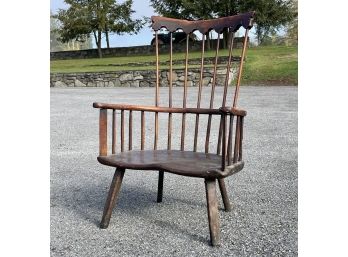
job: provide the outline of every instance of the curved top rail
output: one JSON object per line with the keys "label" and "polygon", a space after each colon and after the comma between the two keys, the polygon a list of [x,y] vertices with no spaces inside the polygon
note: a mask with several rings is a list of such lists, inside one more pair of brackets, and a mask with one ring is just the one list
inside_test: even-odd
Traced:
{"label": "curved top rail", "polygon": [[151,16],[152,24],[152,28],[156,31],[164,27],[165,28],[172,32],[176,31],[177,29],[181,29],[187,34],[197,30],[204,34],[211,30],[215,30],[217,33],[221,33],[224,28],[232,28],[233,32],[237,31],[242,25],[246,29],[250,29],[253,25],[253,18],[256,12],[250,12],[246,13],[236,15],[208,20],[197,20],[193,21],[177,19],[158,16]]}

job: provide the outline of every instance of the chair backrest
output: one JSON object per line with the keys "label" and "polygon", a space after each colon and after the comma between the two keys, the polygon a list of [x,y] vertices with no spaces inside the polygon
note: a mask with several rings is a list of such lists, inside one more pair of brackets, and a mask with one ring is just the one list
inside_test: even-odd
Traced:
{"label": "chair backrest", "polygon": [[[216,86],[223,86],[223,94],[221,103],[215,103],[216,107],[226,107],[230,98],[232,107],[236,107],[237,104],[245,54],[248,42],[248,34],[253,22],[254,12],[249,12],[243,14],[215,19],[191,21],[156,16],[152,16],[152,27],[155,32],[156,72],[155,101],[155,106],[160,106],[159,91],[161,85],[168,83],[168,89],[160,89],[163,90],[168,90],[168,105],[165,107],[178,107],[187,108],[188,86],[193,83],[189,81],[189,68],[194,67],[199,73],[198,87],[196,108],[201,108],[203,83],[211,86],[210,93],[209,108],[213,109],[215,96]],[[180,67],[184,74],[183,83],[182,106],[173,106],[173,71],[178,68],[173,65],[173,32],[180,30],[186,33],[186,45],[184,67]],[[245,35],[237,69],[237,74],[235,90],[228,97],[228,89],[231,78],[232,61],[235,60],[232,55],[234,36],[241,26],[245,28]],[[194,31],[196,35],[200,33],[202,40],[195,43],[201,44],[201,51],[199,65],[194,65],[190,64],[190,57],[189,51],[191,47],[190,40]],[[215,46],[215,55],[210,65],[210,59],[205,57],[206,49],[206,42],[207,33],[214,30],[218,35]],[[160,53],[158,33],[161,28],[167,29],[170,34],[170,38],[169,53]],[[228,43],[228,56],[221,57],[220,55],[221,49],[220,35],[227,30],[229,36]],[[212,124],[212,115],[208,115],[206,131],[204,149],[206,153],[210,152],[209,146],[210,142],[210,132]],[[181,139],[180,150],[185,150],[186,114],[182,114],[181,127]],[[172,128],[173,124],[171,112],[168,116],[168,135],[167,148],[172,150]],[[196,114],[193,147],[193,151],[197,151],[199,127],[199,114]],[[154,149],[157,149],[158,139],[158,112],[155,115],[155,126]],[[160,54],[169,54],[169,65],[160,65]],[[220,119],[220,124],[219,135],[217,141],[217,149],[216,153],[220,155],[221,145],[221,130],[222,122]],[[206,68],[212,69],[212,81],[207,82],[204,78],[206,72]],[[167,81],[161,81],[160,73],[164,70],[168,73]],[[225,74],[223,80],[217,78],[218,74]],[[224,72],[220,72],[223,66]]]}

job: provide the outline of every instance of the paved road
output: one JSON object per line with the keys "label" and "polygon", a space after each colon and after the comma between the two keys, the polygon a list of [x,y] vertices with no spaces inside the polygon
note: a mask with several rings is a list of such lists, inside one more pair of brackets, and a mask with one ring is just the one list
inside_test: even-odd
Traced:
{"label": "paved road", "polygon": [[[98,111],[92,108],[92,101],[140,104],[152,104],[154,100],[154,88],[87,88],[51,89],[51,256],[237,256],[297,256],[297,87],[241,87],[239,106],[249,111],[245,121],[244,157],[246,165],[242,171],[226,180],[228,189],[233,206],[232,212],[220,211],[222,246],[214,249],[208,245],[209,237],[204,186],[203,180],[169,174],[165,174],[164,196],[163,203],[156,204],[157,172],[149,171],[126,171],[119,200],[113,214],[109,228],[104,231],[98,228],[108,190],[113,174],[113,168],[100,165],[96,159],[98,152]],[[177,88],[175,94],[175,103],[180,104],[181,89]],[[147,143],[152,141],[150,128],[147,132]],[[207,104],[208,94],[206,89],[202,102]],[[189,103],[194,106],[195,97],[189,97]],[[174,143],[178,145],[180,138],[174,135]],[[161,97],[165,98],[165,89],[161,89]],[[139,137],[139,130],[135,130],[135,137]],[[189,94],[194,93],[195,89],[190,88]],[[180,122],[175,122],[176,127],[180,128]],[[164,139],[159,143],[165,145]],[[217,95],[222,91],[219,87]],[[216,132],[216,126],[211,133]]]}

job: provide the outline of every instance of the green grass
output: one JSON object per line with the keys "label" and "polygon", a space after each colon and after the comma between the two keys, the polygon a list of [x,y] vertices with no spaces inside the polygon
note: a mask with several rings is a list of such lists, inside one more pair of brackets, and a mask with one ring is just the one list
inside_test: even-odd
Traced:
{"label": "green grass", "polygon": [[245,67],[244,71],[243,78],[244,83],[265,83],[269,84],[272,83],[293,84],[297,85],[298,81],[298,73],[297,46],[269,46],[265,47],[258,47],[249,49],[247,56],[247,60],[245,63]]}
{"label": "green grass", "polygon": [[[243,84],[272,83],[297,84],[298,61],[297,60],[297,47],[291,46],[265,46],[261,47],[249,48],[247,54],[247,58],[244,69],[243,78]],[[133,56],[121,57],[81,59],[71,60],[61,60],[51,61],[51,73],[93,72],[128,70],[142,70],[153,69],[153,66],[126,66],[130,63],[155,62],[155,56]],[[177,60],[184,59],[184,53],[173,54],[173,60]],[[188,56],[191,58],[200,58],[200,52],[193,52]],[[206,51],[205,57],[212,57],[215,55],[215,51]],[[167,55],[160,55],[160,61],[167,61],[170,57]],[[228,55],[228,50],[221,50],[220,55]],[[237,49],[233,52],[235,56],[240,54],[240,49]],[[176,66],[173,68],[179,68],[182,66]],[[112,66],[116,64],[119,66]]]}

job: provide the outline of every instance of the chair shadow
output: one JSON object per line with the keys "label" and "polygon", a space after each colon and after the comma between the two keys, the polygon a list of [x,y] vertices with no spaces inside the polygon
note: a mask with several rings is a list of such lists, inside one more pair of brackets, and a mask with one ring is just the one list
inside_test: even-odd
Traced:
{"label": "chair shadow", "polygon": [[[72,186],[64,191],[69,193],[62,194],[57,198],[51,199],[51,203],[54,202],[53,206],[60,206],[76,213],[77,215],[98,227],[101,219],[108,191],[108,188],[105,189],[105,184],[86,184],[82,187]],[[164,229],[171,229],[173,233],[187,235],[193,240],[206,243],[207,239],[202,236],[191,233],[189,229],[184,229],[172,223],[157,219],[152,216],[150,217],[145,214],[144,209],[153,207],[159,203],[156,202],[157,196],[157,188],[153,190],[149,190],[143,187],[136,187],[128,185],[122,187],[114,211],[117,207],[117,210],[130,215],[134,215],[136,213],[141,213],[141,217]],[[174,197],[170,195],[164,195],[163,202],[180,202],[186,205],[198,207],[206,208],[206,204]],[[204,195],[202,192],[202,198]]]}
{"label": "chair shadow", "polygon": [[[164,229],[171,229],[174,233],[178,235],[181,234],[189,236],[192,240],[203,243],[207,244],[207,238],[204,237],[200,235],[196,234],[190,232],[189,228],[187,229],[180,228],[180,227],[172,223],[166,221],[160,220],[153,220],[152,218],[152,222],[156,225]],[[207,226],[208,224],[208,219],[207,221]]]}

